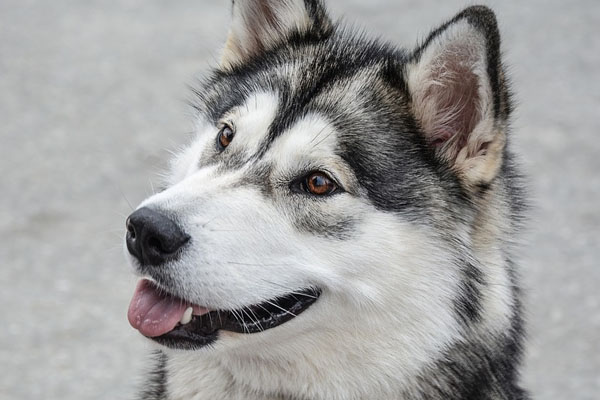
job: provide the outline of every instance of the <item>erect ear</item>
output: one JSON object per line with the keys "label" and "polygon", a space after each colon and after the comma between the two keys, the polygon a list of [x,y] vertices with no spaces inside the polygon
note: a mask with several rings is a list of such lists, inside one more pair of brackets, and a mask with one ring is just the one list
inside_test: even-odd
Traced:
{"label": "erect ear", "polygon": [[221,66],[226,69],[241,63],[284,42],[294,34],[305,35],[313,39],[323,38],[329,35],[332,29],[332,25],[320,0],[232,0],[232,26],[222,55]]}
{"label": "erect ear", "polygon": [[500,39],[495,16],[491,10],[482,6],[475,6],[466,9],[447,23],[431,33],[427,39],[414,53],[404,72],[411,99],[413,112],[422,129],[428,143],[435,148],[436,155],[448,163],[466,185],[487,184],[496,176],[501,165],[506,138],[506,121],[509,112],[508,95],[500,58]]}

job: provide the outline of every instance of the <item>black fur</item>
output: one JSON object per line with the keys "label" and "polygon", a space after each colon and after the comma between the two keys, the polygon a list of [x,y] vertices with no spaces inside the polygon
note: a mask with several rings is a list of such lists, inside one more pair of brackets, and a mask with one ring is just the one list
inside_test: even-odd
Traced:
{"label": "black fur", "polygon": [[[494,181],[480,184],[474,190],[464,185],[448,163],[435,156],[411,110],[411,98],[404,76],[404,65],[419,58],[427,46],[450,25],[465,20],[483,33],[486,41],[487,71],[494,99],[494,113],[496,120],[507,120],[511,111],[510,96],[500,56],[500,37],[494,13],[484,6],[469,7],[436,30],[413,52],[396,49],[390,45],[369,39],[329,20],[320,1],[305,0],[313,24],[307,31],[290,33],[286,40],[256,56],[226,69],[217,69],[196,91],[195,109],[216,125],[226,112],[242,103],[255,91],[277,92],[280,97],[278,113],[270,127],[267,138],[255,155],[223,154],[219,158],[223,168],[235,168],[261,159],[280,135],[302,117],[314,111],[326,116],[340,133],[338,154],[350,167],[359,179],[357,188],[349,188],[353,195],[362,195],[377,209],[398,215],[412,223],[434,226],[441,234],[441,239],[456,249],[455,259],[461,266],[462,282],[453,306],[465,332],[465,340],[452,346],[419,379],[418,389],[398,396],[403,399],[528,399],[527,394],[518,386],[518,368],[521,358],[523,333],[518,286],[513,274],[512,286],[515,301],[510,329],[491,338],[481,338],[478,330],[482,317],[482,289],[486,284],[480,263],[469,250],[470,246],[457,232],[457,227],[470,231],[487,195],[501,193],[510,206],[512,229],[518,231],[525,207],[519,177],[514,168],[511,153],[505,149],[503,166]],[[355,219],[328,219],[326,215],[304,215],[295,223],[299,230],[342,239],[351,234]],[[270,168],[261,168],[248,176],[244,184],[258,187],[266,198],[274,196],[274,189],[269,182]],[[149,399],[163,399],[165,357],[161,355],[153,386],[146,392]],[[363,82],[350,99],[339,103],[328,95],[329,91],[343,88],[351,82]],[[292,63],[302,78],[292,83],[290,77],[280,73],[280,65]],[[216,153],[203,155],[204,164],[216,162]],[[362,112],[349,111],[348,104],[356,105]],[[506,261],[512,266],[512,255],[506,251]],[[305,198],[297,201],[327,201]]]}
{"label": "black fur", "polygon": [[156,351],[152,354],[151,361],[154,364],[149,373],[146,380],[146,384],[144,385],[139,397],[140,400],[160,400],[167,399],[166,378],[166,370],[167,356],[160,351]]}

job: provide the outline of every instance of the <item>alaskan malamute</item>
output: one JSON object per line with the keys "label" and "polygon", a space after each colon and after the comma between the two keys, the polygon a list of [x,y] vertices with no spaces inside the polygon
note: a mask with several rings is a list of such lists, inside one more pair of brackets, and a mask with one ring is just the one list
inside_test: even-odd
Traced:
{"label": "alaskan malamute", "polygon": [[407,51],[368,37],[330,19],[320,0],[234,0],[232,25],[219,65],[196,90],[197,136],[174,160],[164,190],[144,201],[127,220],[126,246],[139,280],[127,315],[132,326],[157,344],[155,364],[141,395],[145,399],[276,400],[527,399],[518,382],[523,335],[519,289],[514,265],[515,239],[522,218],[523,198],[507,142],[511,103],[494,12],[483,6],[469,7],[438,28],[414,50]]}

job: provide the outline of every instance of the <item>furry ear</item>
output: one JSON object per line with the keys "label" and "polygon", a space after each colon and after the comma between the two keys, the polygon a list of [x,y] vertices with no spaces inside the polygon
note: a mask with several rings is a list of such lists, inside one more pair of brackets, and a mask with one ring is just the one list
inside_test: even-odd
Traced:
{"label": "furry ear", "polygon": [[247,60],[284,42],[294,34],[301,34],[318,40],[329,35],[332,29],[332,25],[320,0],[232,0],[232,26],[221,59],[221,66],[225,69],[230,68]]}
{"label": "furry ear", "polygon": [[506,121],[509,112],[508,97],[500,60],[500,39],[495,16],[491,10],[482,6],[475,6],[466,9],[440,28],[432,32],[426,41],[415,51],[404,72],[412,103],[413,112],[425,135],[428,143],[433,146],[438,157],[449,163],[467,185],[487,184],[496,176],[501,165],[506,138]]}

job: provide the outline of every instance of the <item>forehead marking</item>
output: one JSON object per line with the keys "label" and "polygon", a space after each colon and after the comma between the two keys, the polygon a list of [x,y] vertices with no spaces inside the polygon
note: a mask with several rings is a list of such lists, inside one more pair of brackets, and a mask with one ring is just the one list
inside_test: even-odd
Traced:
{"label": "forehead marking", "polygon": [[269,127],[277,114],[279,102],[277,94],[270,92],[258,92],[249,96],[244,103],[236,108],[222,119],[223,122],[228,122],[234,125],[235,129],[235,136],[232,149],[239,149],[249,154],[254,154],[259,151],[259,147],[264,140],[268,133]]}
{"label": "forehead marking", "polygon": [[271,146],[264,156],[266,163],[272,166],[276,174],[291,178],[296,174],[318,169],[329,173],[350,192],[354,192],[357,187],[357,182],[349,166],[338,153],[339,144],[338,132],[334,124],[326,117],[312,112],[300,119],[275,139]]}
{"label": "forehead marking", "polygon": [[309,114],[300,119],[284,132],[276,138],[268,152],[269,156],[274,161],[280,160],[286,162],[292,162],[300,158],[309,158],[316,159],[329,158],[334,154],[337,142],[336,133],[334,125],[325,118],[317,114]]}

